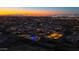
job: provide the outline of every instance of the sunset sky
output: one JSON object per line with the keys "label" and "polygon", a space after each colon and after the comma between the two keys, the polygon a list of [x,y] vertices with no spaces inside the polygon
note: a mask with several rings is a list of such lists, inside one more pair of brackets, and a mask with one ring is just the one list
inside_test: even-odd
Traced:
{"label": "sunset sky", "polygon": [[7,8],[9,7],[2,8],[1,6],[0,11],[0,15],[19,15],[32,16],[48,16],[60,14],[79,14],[79,8],[77,7],[20,7],[14,8],[16,7],[12,8],[11,7]]}

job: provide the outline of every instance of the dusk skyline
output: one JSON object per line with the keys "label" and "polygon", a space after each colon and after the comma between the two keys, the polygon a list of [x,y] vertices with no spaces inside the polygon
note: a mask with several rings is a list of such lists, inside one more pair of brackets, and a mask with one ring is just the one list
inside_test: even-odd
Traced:
{"label": "dusk skyline", "polygon": [[2,7],[4,8],[0,7],[0,15],[21,15],[34,16],[48,16],[62,14],[79,14],[79,7],[16,7],[18,8],[12,7]]}

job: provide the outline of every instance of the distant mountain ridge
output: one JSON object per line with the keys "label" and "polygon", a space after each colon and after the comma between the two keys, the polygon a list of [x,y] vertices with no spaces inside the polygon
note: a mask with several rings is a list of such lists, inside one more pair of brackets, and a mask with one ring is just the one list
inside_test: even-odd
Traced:
{"label": "distant mountain ridge", "polygon": [[78,17],[79,15],[79,14],[59,14],[54,16],[63,16],[74,17]]}

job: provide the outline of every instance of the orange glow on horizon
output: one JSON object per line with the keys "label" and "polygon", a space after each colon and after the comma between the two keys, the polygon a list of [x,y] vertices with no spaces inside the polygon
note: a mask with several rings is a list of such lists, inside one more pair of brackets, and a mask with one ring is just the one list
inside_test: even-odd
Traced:
{"label": "orange glow on horizon", "polygon": [[63,12],[53,11],[48,11],[44,10],[46,11],[42,10],[31,10],[27,9],[15,8],[0,8],[0,15],[18,15],[31,16],[48,16],[58,14],[62,13]]}

